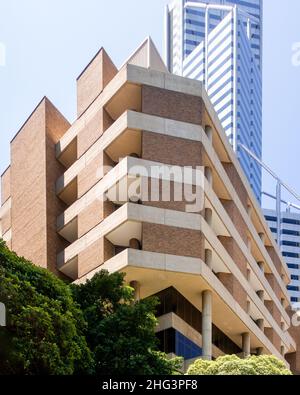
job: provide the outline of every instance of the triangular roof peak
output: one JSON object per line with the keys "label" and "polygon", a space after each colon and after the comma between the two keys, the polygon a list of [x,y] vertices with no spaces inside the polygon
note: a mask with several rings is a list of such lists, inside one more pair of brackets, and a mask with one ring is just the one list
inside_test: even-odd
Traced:
{"label": "triangular roof peak", "polygon": [[139,66],[146,68],[164,72],[169,72],[157,49],[150,36],[148,36],[134,52],[124,63],[121,68],[127,64],[131,64]]}

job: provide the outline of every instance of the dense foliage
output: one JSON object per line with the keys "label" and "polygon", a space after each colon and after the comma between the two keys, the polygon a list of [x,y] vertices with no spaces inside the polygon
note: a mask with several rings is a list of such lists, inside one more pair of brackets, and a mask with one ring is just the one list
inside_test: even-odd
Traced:
{"label": "dense foliage", "polygon": [[110,275],[106,272],[101,272],[83,286],[68,285],[46,270],[37,267],[9,250],[0,239],[0,301],[5,303],[7,311],[7,326],[0,329],[0,374],[53,375],[92,374],[170,374],[176,371],[180,363],[180,359],[168,360],[165,354],[159,352],[154,330],[156,323],[154,313],[157,302],[153,299],[134,303],[132,288],[124,286],[124,276],[118,273]]}
{"label": "dense foliage", "polygon": [[128,375],[133,374],[171,374],[178,370],[181,360],[177,359],[171,360],[167,359],[165,354],[159,352],[156,338],[154,332],[157,321],[154,314],[157,301],[153,298],[134,303],[133,296],[133,290],[129,287],[124,286],[124,275],[119,273],[109,275],[103,270],[84,285],[80,286],[72,286],[75,298],[81,307],[88,325],[87,341],[94,355],[96,374],[109,374],[113,375],[120,374]]}
{"label": "dense foliage", "polygon": [[292,373],[288,370],[283,362],[273,356],[252,356],[245,359],[241,359],[234,355],[229,356],[219,357],[216,361],[196,360],[189,368],[187,374],[190,375],[291,375]]}
{"label": "dense foliage", "polygon": [[85,338],[86,326],[82,313],[74,301],[69,286],[47,271],[37,267],[7,249],[4,242],[0,240],[0,301],[6,304],[7,318],[7,327],[0,329],[0,374],[68,374],[72,374],[76,371],[88,371],[93,364],[93,359]]}

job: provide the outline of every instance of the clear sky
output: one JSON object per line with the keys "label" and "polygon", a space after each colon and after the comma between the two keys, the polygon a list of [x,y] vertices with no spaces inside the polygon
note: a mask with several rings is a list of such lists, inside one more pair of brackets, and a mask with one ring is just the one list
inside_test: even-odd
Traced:
{"label": "clear sky", "polygon": [[[42,97],[46,95],[71,122],[75,119],[76,99],[76,85],[75,80],[85,66],[102,45],[118,67],[147,35],[151,35],[159,50],[162,51],[164,6],[169,0],[116,0],[112,1],[96,0],[0,0],[0,173],[9,165],[9,142]],[[292,64],[292,45],[300,41],[300,0],[264,0],[264,64],[263,151],[264,161],[274,169],[280,176],[300,193],[300,179],[299,175],[300,159],[300,67]],[[274,183],[265,177],[265,189],[274,192]],[[5,66],[1,65],[1,50],[4,45],[6,49]]]}

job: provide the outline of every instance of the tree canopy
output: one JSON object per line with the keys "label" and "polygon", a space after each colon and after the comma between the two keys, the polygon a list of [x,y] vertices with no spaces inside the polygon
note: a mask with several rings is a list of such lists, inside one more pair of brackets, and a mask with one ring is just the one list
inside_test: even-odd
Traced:
{"label": "tree canopy", "polygon": [[87,326],[82,313],[73,299],[71,290],[68,285],[46,270],[39,268],[12,252],[5,245],[0,239],[0,301],[5,304],[7,315],[7,326],[0,329],[0,370],[2,374],[32,374],[69,375],[77,371],[89,371],[93,364],[92,354],[89,349],[85,337]]}
{"label": "tree canopy", "polygon": [[187,374],[190,375],[292,375],[283,362],[274,356],[252,356],[241,360],[237,355],[228,355],[226,356],[220,357],[214,361],[200,360],[195,361],[189,368]]}
{"label": "tree canopy", "polygon": [[133,289],[124,285],[124,275],[118,273],[112,274],[102,271],[84,285],[70,285],[57,278],[47,270],[37,267],[9,250],[1,239],[0,242],[0,301],[5,304],[7,313],[7,327],[0,327],[0,374],[38,375],[107,374],[171,374],[179,368],[181,359],[169,360],[165,354],[158,351],[158,346],[154,331],[156,323],[155,313],[156,299],[150,299],[134,303]]}
{"label": "tree canopy", "polygon": [[85,318],[88,324],[88,330],[87,339],[95,359],[95,373],[116,375],[145,374],[149,375],[158,374],[172,374],[178,370],[181,364],[181,359],[177,358],[172,360],[168,359],[165,354],[158,351],[158,344],[155,334],[155,327],[157,323],[155,316],[155,310],[158,300],[151,298],[134,303],[133,289],[124,285],[124,275],[119,273],[108,275],[106,271],[101,271],[85,284],[80,286],[72,286],[75,298],[82,309]]}

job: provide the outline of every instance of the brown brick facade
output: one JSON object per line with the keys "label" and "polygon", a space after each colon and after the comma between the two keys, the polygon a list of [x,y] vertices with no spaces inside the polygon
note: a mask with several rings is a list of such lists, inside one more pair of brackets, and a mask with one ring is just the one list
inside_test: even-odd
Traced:
{"label": "brown brick facade", "polygon": [[191,141],[173,137],[161,135],[156,133],[152,133],[144,131],[142,135],[142,158],[144,159],[177,166],[192,166],[190,167],[202,166],[202,144],[194,141]]}
{"label": "brown brick facade", "polygon": [[243,219],[242,216],[234,202],[231,200],[226,200],[222,199],[221,202],[227,213],[235,226],[244,242],[247,244],[248,237],[247,236],[248,232],[248,228]]}
{"label": "brown brick facade", "polygon": [[220,236],[218,238],[224,247],[244,276],[245,277],[247,278],[247,261],[239,247],[234,239],[230,237],[226,237]]}
{"label": "brown brick facade", "polygon": [[56,253],[65,247],[66,243],[57,235],[56,226],[56,217],[66,208],[56,196],[55,185],[56,180],[63,172],[63,168],[55,159],[55,145],[69,127],[68,123],[48,100],[44,99],[31,116],[11,144],[11,184],[12,206],[12,230],[13,234],[12,249],[40,266],[48,268],[56,273]]}
{"label": "brown brick facade", "polygon": [[83,252],[78,255],[78,279],[96,268],[100,266],[106,261],[113,257],[115,252],[114,247],[106,238],[101,238],[94,243],[83,251]]}
{"label": "brown brick facade", "polygon": [[142,112],[147,114],[154,115],[179,121],[202,125],[203,109],[203,102],[202,98],[194,96],[153,87],[143,85],[142,88]]}
{"label": "brown brick facade", "polygon": [[146,223],[143,223],[142,232],[142,249],[146,251],[182,256],[199,258],[204,259],[204,242],[203,235],[197,231],[166,226]]}
{"label": "brown brick facade", "polygon": [[235,167],[232,163],[223,163],[223,166],[234,188],[238,195],[241,202],[247,210],[248,204],[248,196],[247,191]]}
{"label": "brown brick facade", "polygon": [[79,118],[83,113],[92,103],[116,74],[117,70],[113,63],[106,53],[102,48],[86,68],[77,79],[77,113]]}
{"label": "brown brick facade", "polygon": [[239,282],[234,276],[234,275],[226,273],[218,273],[217,276],[218,278],[233,297],[239,304],[243,309],[243,310],[247,312],[247,294],[240,283]]}

